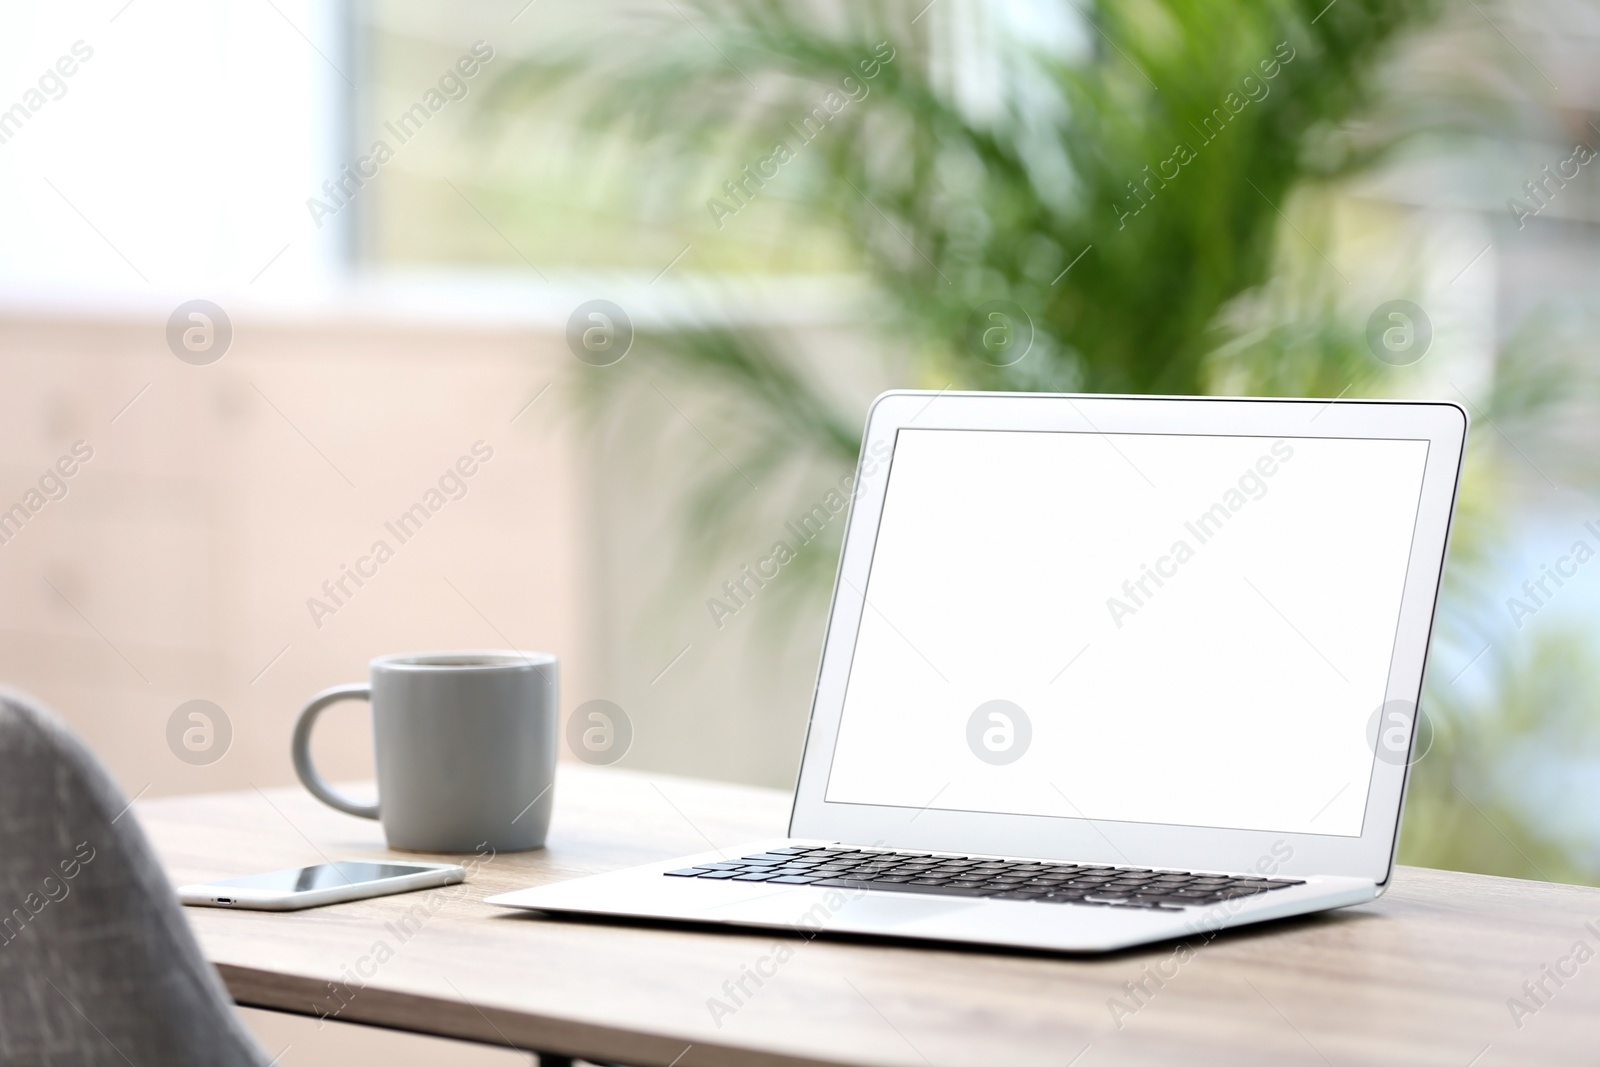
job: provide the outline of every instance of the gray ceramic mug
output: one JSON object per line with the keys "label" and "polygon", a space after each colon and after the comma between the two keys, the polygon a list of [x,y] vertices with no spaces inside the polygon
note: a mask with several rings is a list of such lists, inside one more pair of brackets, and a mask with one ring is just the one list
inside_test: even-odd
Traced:
{"label": "gray ceramic mug", "polygon": [[[370,683],[332,687],[315,695],[299,714],[291,746],[296,772],[307,789],[326,804],[350,814],[380,820],[391,848],[428,852],[474,852],[486,845],[498,852],[542,848],[550,820],[558,734],[558,662],[553,655],[507,651],[462,651],[384,656],[370,661]],[[310,756],[310,735],[320,713],[333,703],[353,699],[370,700],[379,802],[363,804],[333,790],[315,769]]]}

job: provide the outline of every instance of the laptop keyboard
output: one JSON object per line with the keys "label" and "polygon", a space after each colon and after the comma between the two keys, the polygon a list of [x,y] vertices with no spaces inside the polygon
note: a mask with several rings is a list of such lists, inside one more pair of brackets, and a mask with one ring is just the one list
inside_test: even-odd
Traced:
{"label": "laptop keyboard", "polygon": [[731,860],[666,872],[671,877],[917,893],[935,895],[1170,910],[1209,905],[1305,883],[1295,879],[1244,877],[1177,871],[1054,862],[1015,861],[876,849],[793,846]]}

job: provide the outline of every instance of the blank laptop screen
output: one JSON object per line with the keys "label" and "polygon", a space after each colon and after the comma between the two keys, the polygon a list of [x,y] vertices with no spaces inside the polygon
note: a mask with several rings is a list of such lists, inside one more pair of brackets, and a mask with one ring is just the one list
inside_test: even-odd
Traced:
{"label": "blank laptop screen", "polygon": [[1374,753],[1369,738],[1385,693],[1427,455],[1427,441],[906,429],[898,432],[825,799],[832,802],[1348,836],[1360,836]]}

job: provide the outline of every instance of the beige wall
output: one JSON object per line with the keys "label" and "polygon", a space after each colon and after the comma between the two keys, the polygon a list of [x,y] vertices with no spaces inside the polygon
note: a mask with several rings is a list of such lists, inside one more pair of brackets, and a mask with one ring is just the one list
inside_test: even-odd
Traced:
{"label": "beige wall", "polygon": [[[685,510],[694,489],[774,431],[760,410],[674,374],[642,348],[615,367],[596,369],[575,361],[558,329],[409,322],[389,318],[236,316],[233,346],[217,364],[191,367],[167,351],[163,317],[83,318],[11,311],[0,319],[0,510],[23,500],[45,471],[81,439],[94,454],[0,551],[0,682],[42,697],[88,739],[129,795],[197,792],[293,782],[287,744],[298,707],[320,687],[364,679],[369,657],[390,651],[516,645],[562,657],[562,714],[597,696],[617,702],[633,720],[634,743],[622,766],[789,787],[797,767],[843,518],[739,614],[716,626],[705,604],[742,565],[759,559],[848,469],[838,461],[787,455],[785,477],[748,491],[725,523]],[[851,325],[821,321],[789,326],[813,376],[848,410],[860,411],[891,379],[883,358]],[[167,722],[178,705],[199,698],[223,707],[235,733],[225,757],[206,767],[181,762],[167,745]],[[318,758],[331,778],[371,776],[367,714],[355,703],[332,710],[319,726]],[[404,545],[386,528],[480,440],[495,455]],[[307,606],[379,539],[396,554],[318,626]],[[683,533],[723,534],[721,550],[705,555],[685,548]]]}
{"label": "beige wall", "polygon": [[[288,738],[296,711],[308,694],[327,685],[364,679],[366,660],[377,653],[431,648],[517,645],[563,656],[564,706],[584,696],[591,657],[583,639],[581,538],[563,380],[512,423],[518,410],[572,361],[557,337],[521,331],[238,317],[231,351],[210,367],[185,365],[166,350],[162,319],[94,320],[11,315],[0,322],[0,509],[21,501],[47,468],[81,439],[94,454],[68,482],[68,495],[42,507],[0,551],[0,680],[45,699],[87,738],[131,796],[289,783]],[[212,766],[190,766],[169,752],[165,725],[177,705],[200,697],[223,707],[235,731],[230,751]],[[494,449],[459,500],[450,501],[405,545],[384,529],[480,439]],[[371,773],[365,712],[353,704],[326,717],[319,753],[329,776],[358,777]],[[305,602],[381,537],[396,554],[334,614],[315,625]]]}

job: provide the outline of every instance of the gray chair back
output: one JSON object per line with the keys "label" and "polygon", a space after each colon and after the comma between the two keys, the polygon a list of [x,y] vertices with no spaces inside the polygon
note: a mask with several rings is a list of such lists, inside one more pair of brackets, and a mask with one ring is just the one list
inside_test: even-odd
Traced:
{"label": "gray chair back", "polygon": [[94,756],[56,717],[20,695],[0,689],[0,1064],[88,1067],[263,1067],[268,1061],[240,1021],[214,969],[203,956],[160,865],[126,802]]}

